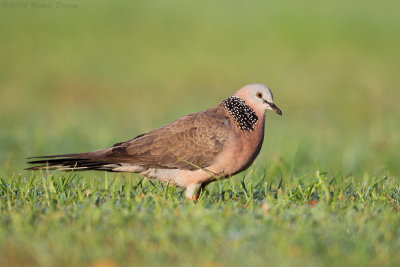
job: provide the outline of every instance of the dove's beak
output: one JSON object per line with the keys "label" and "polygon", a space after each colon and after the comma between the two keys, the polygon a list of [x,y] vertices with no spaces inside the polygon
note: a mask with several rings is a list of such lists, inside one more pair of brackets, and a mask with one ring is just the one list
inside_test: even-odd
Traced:
{"label": "dove's beak", "polygon": [[282,112],[274,103],[266,101],[265,99],[264,102],[265,103],[269,105],[269,109],[273,110],[274,111],[279,115],[282,116]]}
{"label": "dove's beak", "polygon": [[273,103],[270,104],[270,105],[273,111],[274,110],[278,115],[282,116],[282,111]]}

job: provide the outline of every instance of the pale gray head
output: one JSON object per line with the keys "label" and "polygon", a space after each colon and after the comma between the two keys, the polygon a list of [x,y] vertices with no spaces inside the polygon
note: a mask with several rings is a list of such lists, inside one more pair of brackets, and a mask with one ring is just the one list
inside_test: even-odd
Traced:
{"label": "pale gray head", "polygon": [[245,86],[237,91],[235,95],[245,101],[248,106],[254,110],[257,114],[263,113],[267,110],[274,110],[278,115],[282,115],[282,111],[275,105],[273,99],[273,95],[270,89],[266,86],[262,84],[251,84]]}

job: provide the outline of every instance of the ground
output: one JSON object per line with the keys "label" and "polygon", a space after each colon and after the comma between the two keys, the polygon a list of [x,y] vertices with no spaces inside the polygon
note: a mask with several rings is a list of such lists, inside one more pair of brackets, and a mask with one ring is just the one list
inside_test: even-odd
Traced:
{"label": "ground", "polygon": [[[224,266],[262,265],[353,266],[397,266],[400,261],[400,205],[399,122],[400,77],[398,73],[400,58],[400,41],[398,17],[399,3],[395,1],[382,3],[337,1],[330,3],[315,1],[288,3],[208,1],[192,3],[181,1],[157,3],[137,1],[131,3],[79,2],[65,0],[63,8],[40,7],[12,8],[9,1],[0,2],[0,187],[0,266],[126,266],[137,265]],[[208,186],[197,202],[186,200],[182,190],[132,174],[115,174],[99,172],[24,172],[26,158],[30,156],[89,151],[104,148],[160,126],[184,115],[216,105],[246,83],[266,83],[270,86],[283,116],[267,113],[265,142],[257,160],[248,170],[229,179],[216,182]]]}

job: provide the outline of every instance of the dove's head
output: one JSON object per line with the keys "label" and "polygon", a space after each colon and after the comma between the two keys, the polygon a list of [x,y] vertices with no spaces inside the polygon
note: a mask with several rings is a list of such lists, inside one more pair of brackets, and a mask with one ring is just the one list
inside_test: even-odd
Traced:
{"label": "dove's head", "polygon": [[243,87],[237,91],[235,95],[245,101],[246,104],[251,108],[258,114],[264,114],[267,110],[271,110],[275,111],[278,115],[282,115],[281,111],[274,103],[273,99],[273,95],[270,89],[266,86],[262,84],[251,84]]}

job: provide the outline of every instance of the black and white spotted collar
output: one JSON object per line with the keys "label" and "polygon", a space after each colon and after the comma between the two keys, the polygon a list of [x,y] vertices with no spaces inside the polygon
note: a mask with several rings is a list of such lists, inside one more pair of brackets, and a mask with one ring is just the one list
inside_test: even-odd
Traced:
{"label": "black and white spotted collar", "polygon": [[222,104],[227,110],[231,115],[237,123],[241,130],[249,131],[253,131],[254,129],[255,124],[258,122],[258,118],[256,114],[253,109],[250,108],[245,102],[245,101],[240,98],[236,96],[231,96],[222,102]]}

